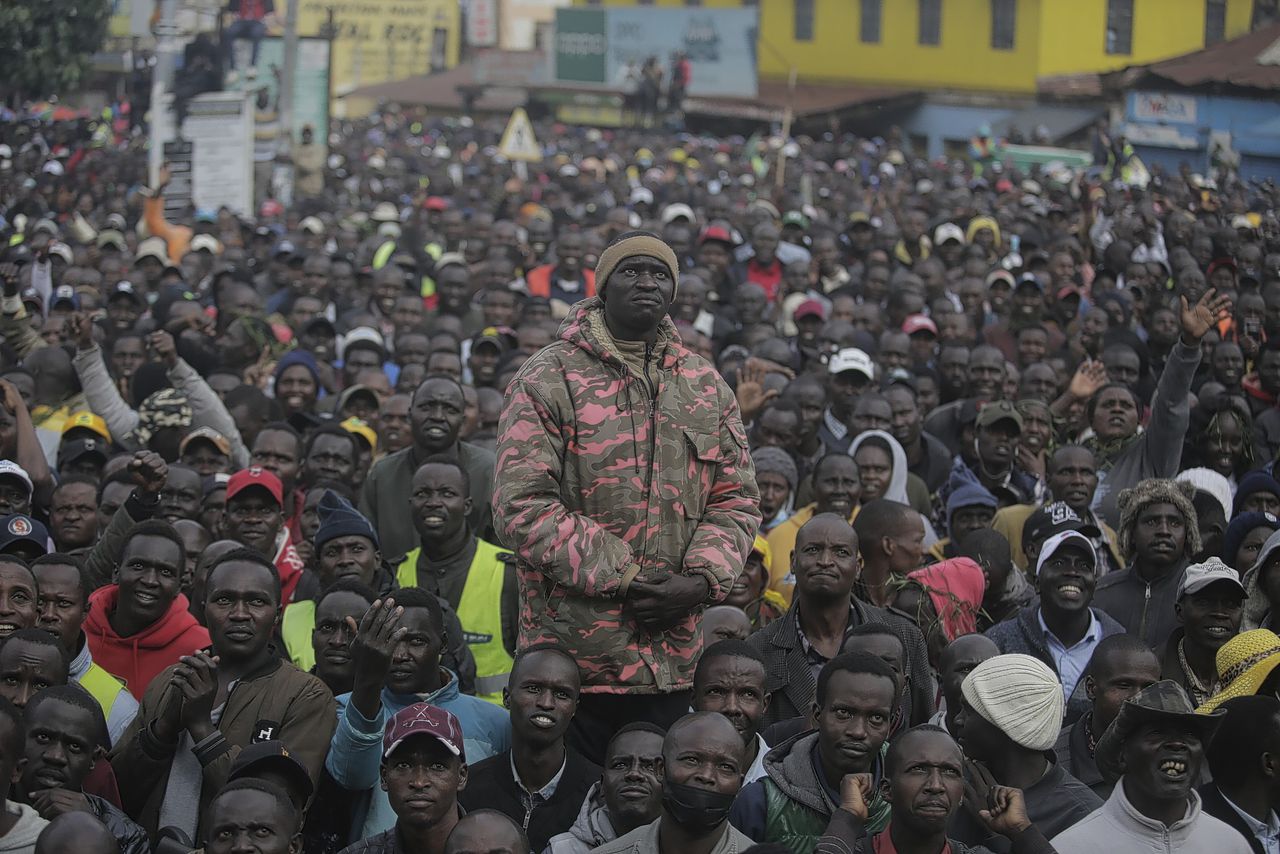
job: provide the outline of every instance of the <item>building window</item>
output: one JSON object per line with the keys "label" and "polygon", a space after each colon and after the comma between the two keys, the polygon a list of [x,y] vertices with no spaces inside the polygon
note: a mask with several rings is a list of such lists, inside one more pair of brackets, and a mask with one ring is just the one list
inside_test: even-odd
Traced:
{"label": "building window", "polygon": [[879,43],[881,39],[881,0],[861,0],[860,41],[864,43]]}
{"label": "building window", "polygon": [[814,36],[814,26],[815,0],[793,0],[794,6],[794,40],[799,41],[812,41]]}
{"label": "building window", "polygon": [[993,49],[1004,50],[1012,50],[1015,45],[1016,17],[1016,0],[991,0],[992,18],[991,45]]}
{"label": "building window", "polygon": [[919,45],[939,45],[941,41],[941,8],[942,0],[919,0],[919,20],[918,41]]}
{"label": "building window", "polygon": [[1225,37],[1226,13],[1226,0],[1206,0],[1205,31],[1205,46],[1207,47],[1223,41]]}
{"label": "building window", "polygon": [[1133,14],[1133,0],[1108,0],[1107,9],[1107,21],[1105,37],[1105,49],[1107,54],[1118,55],[1130,55],[1132,50]]}

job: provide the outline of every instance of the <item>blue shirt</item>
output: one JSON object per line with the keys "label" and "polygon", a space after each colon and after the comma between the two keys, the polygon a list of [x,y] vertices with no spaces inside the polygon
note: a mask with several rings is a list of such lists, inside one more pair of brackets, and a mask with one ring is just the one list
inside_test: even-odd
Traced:
{"label": "blue shirt", "polygon": [[1064,692],[1064,702],[1069,702],[1077,684],[1086,669],[1095,649],[1102,638],[1102,630],[1091,609],[1089,609],[1089,625],[1080,641],[1068,648],[1060,639],[1055,636],[1044,621],[1042,609],[1037,609],[1037,618],[1044,635]]}
{"label": "blue shirt", "polygon": [[510,749],[510,717],[506,710],[494,704],[459,692],[457,675],[443,668],[450,680],[433,694],[415,695],[394,694],[384,688],[376,719],[366,718],[350,701],[350,692],[337,697],[338,723],[325,764],[327,770],[342,787],[358,792],[369,791],[373,797],[359,830],[359,839],[367,838],[393,827],[397,818],[390,806],[387,795],[378,784],[384,731],[387,719],[413,703],[426,702],[448,711],[458,719],[463,731],[465,760],[472,764]]}
{"label": "blue shirt", "polygon": [[1238,814],[1267,854],[1280,854],[1280,819],[1275,811],[1269,812],[1268,821],[1265,825],[1243,810],[1227,797],[1219,787],[1219,792],[1226,803]]}

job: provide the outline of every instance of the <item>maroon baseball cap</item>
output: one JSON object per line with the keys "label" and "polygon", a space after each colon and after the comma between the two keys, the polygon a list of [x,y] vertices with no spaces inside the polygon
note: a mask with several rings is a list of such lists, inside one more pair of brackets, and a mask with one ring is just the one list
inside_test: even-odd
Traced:
{"label": "maroon baseball cap", "polygon": [[226,492],[226,500],[230,500],[243,491],[252,487],[260,487],[266,489],[277,503],[283,506],[283,487],[278,477],[272,473],[258,466],[251,467],[238,471],[231,475],[227,483]]}
{"label": "maroon baseball cap", "polygon": [[815,299],[807,299],[800,303],[793,312],[793,320],[798,321],[806,317],[815,316],[822,320],[826,320],[826,310],[823,304],[819,301]]}
{"label": "maroon baseball cap", "polygon": [[464,738],[459,721],[449,712],[441,708],[421,701],[406,707],[398,712],[386,725],[383,742],[383,758],[387,758],[407,738],[417,735],[428,735],[439,741],[453,754],[465,763]]}

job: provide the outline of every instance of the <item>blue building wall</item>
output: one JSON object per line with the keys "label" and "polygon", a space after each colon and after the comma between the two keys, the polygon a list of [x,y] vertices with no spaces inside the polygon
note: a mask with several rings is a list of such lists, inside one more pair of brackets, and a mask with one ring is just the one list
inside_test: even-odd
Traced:
{"label": "blue building wall", "polygon": [[[946,141],[968,142],[983,124],[994,124],[1015,114],[1018,110],[984,106],[971,106],[940,104],[931,104],[926,102],[917,107],[901,120],[900,126],[905,134],[912,137],[926,137],[928,149],[923,153],[929,160],[944,155]],[[1025,128],[1025,132],[1030,134],[1032,128]]]}
{"label": "blue building wall", "polygon": [[1218,95],[1206,95],[1168,90],[1136,90],[1126,95],[1124,132],[1147,165],[1161,164],[1166,170],[1175,170],[1185,160],[1195,172],[1207,173],[1210,169],[1210,157],[1214,140],[1223,139],[1240,157],[1240,172],[1243,179],[1280,178],[1280,111],[1276,102]]}

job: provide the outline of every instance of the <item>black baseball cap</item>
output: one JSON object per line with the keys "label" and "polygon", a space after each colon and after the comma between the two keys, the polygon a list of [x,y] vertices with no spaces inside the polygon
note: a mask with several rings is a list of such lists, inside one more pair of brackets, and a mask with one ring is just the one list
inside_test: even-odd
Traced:
{"label": "black baseball cap", "polygon": [[284,776],[292,790],[300,794],[304,803],[310,799],[314,791],[314,785],[305,766],[289,752],[284,743],[278,740],[267,740],[252,743],[242,749],[233,762],[228,774],[228,781],[255,776],[265,771],[274,771]]}

